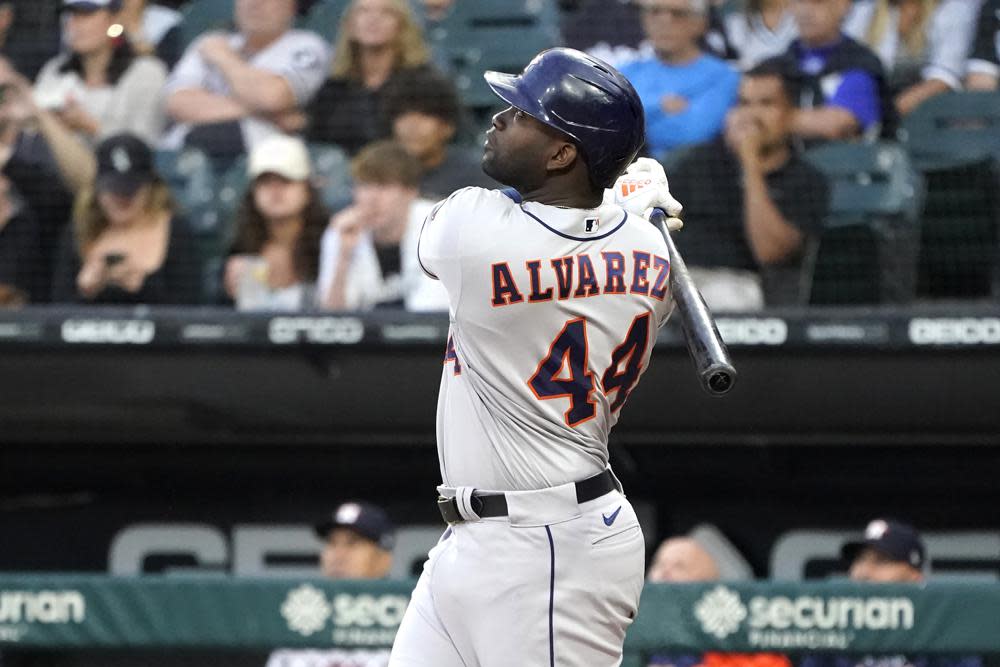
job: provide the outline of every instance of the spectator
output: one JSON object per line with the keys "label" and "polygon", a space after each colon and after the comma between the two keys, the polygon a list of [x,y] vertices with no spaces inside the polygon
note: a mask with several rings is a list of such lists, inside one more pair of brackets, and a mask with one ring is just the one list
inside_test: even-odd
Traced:
{"label": "spectator", "polygon": [[36,220],[12,190],[11,182],[0,173],[0,308],[24,304],[39,297],[37,293],[38,275],[43,269],[39,255],[39,232]]}
{"label": "spectator", "polygon": [[[719,568],[713,556],[692,537],[674,537],[664,541],[657,550],[647,576],[648,581],[654,583],[691,583],[716,581],[720,579]],[[764,653],[747,654],[708,652],[701,655],[667,655],[661,654],[652,656],[648,666],[655,667],[669,665],[673,667],[791,667],[791,663],[787,657],[778,654]]]}
{"label": "spectator", "polygon": [[639,49],[644,39],[638,3],[633,0],[574,0],[570,3],[565,0],[559,4],[567,5],[562,14],[562,24],[561,29],[565,45],[588,53],[618,68],[641,57],[653,56],[651,47]]}
{"label": "spectator", "polygon": [[355,154],[368,143],[389,136],[381,120],[383,116],[381,109],[383,88],[393,79],[413,76],[429,67],[429,51],[407,0],[353,0],[342,17],[334,52],[331,75],[320,90],[309,110],[310,126],[307,135],[310,141],[338,144],[350,153]]}
{"label": "spectator", "polygon": [[182,54],[182,37],[180,24],[182,17],[181,12],[147,0],[122,0],[122,8],[118,18],[135,50],[140,53],[155,55],[170,68],[176,64]]}
{"label": "spectator", "polygon": [[192,238],[185,222],[177,214],[168,189],[154,170],[152,151],[135,135],[122,134],[109,137],[97,147],[96,181],[78,195],[73,222],[62,240],[53,278],[53,302],[106,303],[187,304],[197,303],[200,286],[199,268]]}
{"label": "spectator", "polygon": [[968,64],[968,70],[966,85],[970,90],[997,90],[1000,79],[1000,0],[985,0],[980,11],[973,48]]}
{"label": "spectator", "polygon": [[790,0],[748,0],[744,9],[729,13],[724,19],[727,34],[738,53],[740,69],[746,71],[768,58],[781,55],[798,35],[795,20],[790,10]]}
{"label": "spectator", "polygon": [[452,143],[459,125],[461,112],[457,92],[449,79],[431,70],[421,70],[405,78],[399,77],[386,86],[384,93],[384,108],[387,122],[391,128],[393,137],[408,153],[419,161],[422,169],[420,188],[421,195],[431,199],[441,199],[464,187],[472,186],[494,188],[499,185],[484,173],[481,167],[481,155],[456,146]]}
{"label": "spectator", "polygon": [[852,0],[792,0],[792,9],[800,36],[778,60],[788,76],[798,79],[801,89],[799,109],[793,124],[793,133],[807,141],[852,139],[863,135],[873,137],[893,131],[896,115],[881,63],[873,51],[841,33],[841,24]]}
{"label": "spectator", "polygon": [[59,47],[57,14],[60,0],[33,0],[30,4],[11,0],[0,0],[0,57],[7,59],[14,69],[29,79],[34,80],[44,63],[59,52]]}
{"label": "spectator", "polygon": [[728,0],[709,0],[708,6],[707,27],[701,41],[702,48],[707,52],[727,61],[738,61],[739,55],[732,41],[726,27],[726,17],[729,13]]}
{"label": "spectator", "polygon": [[745,74],[740,84],[738,106],[727,115],[725,138],[692,149],[672,171],[671,188],[685,205],[685,217],[691,223],[677,242],[700,288],[711,308],[731,311],[759,309],[763,305],[801,302],[798,283],[802,254],[807,238],[820,232],[828,204],[828,188],[822,174],[799,158],[791,148],[790,137],[796,93],[776,63],[765,62]]}
{"label": "spectator", "polygon": [[405,308],[411,311],[448,310],[447,295],[440,283],[424,274],[417,260],[417,243],[423,222],[434,206],[431,201],[419,198],[420,164],[401,147],[390,141],[382,141],[365,148],[353,161],[354,203],[333,217],[323,237],[320,264],[320,285],[323,307],[332,310],[361,310],[385,307]]}
{"label": "spectator", "polygon": [[[849,569],[851,581],[885,584],[917,584],[925,581],[923,570],[926,563],[925,547],[919,534],[912,526],[893,520],[877,519],[869,522],[862,539],[844,544],[841,554]],[[982,667],[983,659],[977,656],[931,655],[907,655],[855,656],[833,653],[804,655],[798,667],[895,667],[902,665],[917,667]]]}
{"label": "spectator", "polygon": [[620,70],[634,85],[643,103],[647,126],[647,150],[655,156],[685,145],[710,140],[721,129],[726,112],[735,99],[739,76],[725,62],[702,51],[699,42],[707,26],[707,0],[641,0],[641,11],[643,27],[655,51],[655,55],[626,64]]}
{"label": "spectator", "polygon": [[65,18],[63,37],[69,51],[49,61],[42,69],[35,83],[34,96],[39,107],[53,111],[62,123],[80,138],[92,144],[105,137],[124,132],[135,134],[147,142],[158,141],[164,125],[161,91],[166,78],[166,71],[162,63],[155,58],[138,55],[126,40],[110,37],[116,24],[116,13],[120,8],[120,0],[63,0]]}
{"label": "spectator", "polygon": [[165,147],[198,146],[223,163],[251,150],[262,140],[279,133],[296,133],[305,126],[304,108],[322,84],[329,58],[328,48],[320,37],[310,32],[292,29],[297,10],[303,7],[302,0],[235,0],[235,21],[238,33],[211,33],[200,38],[191,45],[173,71],[167,84],[169,114],[178,124],[164,142]]}
{"label": "spectator", "polygon": [[320,240],[329,217],[316,187],[310,183],[311,167],[306,145],[298,139],[277,135],[261,142],[251,154],[248,167],[250,183],[236,218],[235,242],[226,266],[224,284],[226,292],[240,310],[297,310],[314,307]]}
{"label": "spectator", "polygon": [[969,0],[867,0],[855,4],[850,21],[845,24],[845,32],[869,46],[881,58],[898,113],[905,116],[926,99],[950,90],[960,90],[975,26],[977,3]]}
{"label": "spectator", "polygon": [[[324,543],[321,559],[322,575],[334,580],[353,579],[373,580],[387,578],[392,564],[392,551],[395,541],[395,528],[383,509],[373,504],[364,502],[347,502],[339,506],[330,517],[315,526],[316,534]],[[385,667],[388,663],[389,651],[337,650],[298,650],[282,649],[271,654],[267,667],[333,667],[341,665],[353,667]]]}
{"label": "spectator", "polygon": [[686,537],[674,537],[664,541],[657,550],[647,576],[647,580],[654,583],[667,582],[691,582],[714,581],[721,577],[715,560],[708,551],[692,538]]}
{"label": "spectator", "polygon": [[914,583],[922,581],[924,577],[922,571],[926,558],[924,545],[917,531],[910,526],[899,522],[876,519],[867,525],[863,539],[845,544],[840,552],[849,566],[849,575],[852,580],[877,583]]}
{"label": "spectator", "polygon": [[317,536],[325,542],[321,558],[321,567],[323,575],[332,579],[380,579],[388,576],[392,565],[392,553],[395,543],[395,528],[382,508],[366,502],[348,502],[339,506],[332,516],[315,526]]}

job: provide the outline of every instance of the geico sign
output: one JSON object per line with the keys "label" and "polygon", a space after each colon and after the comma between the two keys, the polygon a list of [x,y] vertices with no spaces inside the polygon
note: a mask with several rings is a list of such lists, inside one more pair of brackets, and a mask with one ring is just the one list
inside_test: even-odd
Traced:
{"label": "geico sign", "polygon": [[317,317],[278,317],[270,321],[268,330],[269,340],[275,344],[291,344],[301,342],[325,344],[356,344],[362,340],[364,333],[364,326],[361,320],[353,318]]}
{"label": "geico sign", "polygon": [[149,343],[154,339],[156,327],[154,322],[146,320],[83,320],[71,319],[63,322],[61,329],[62,339],[68,343],[100,343],[140,345]]}
{"label": "geico sign", "polygon": [[754,345],[780,345],[786,343],[788,331],[786,322],[777,318],[718,318],[716,322],[720,333],[725,342],[729,344]]}
{"label": "geico sign", "polygon": [[1000,344],[1000,319],[996,318],[916,318],[910,321],[909,330],[909,337],[911,342],[916,345],[965,345]]}

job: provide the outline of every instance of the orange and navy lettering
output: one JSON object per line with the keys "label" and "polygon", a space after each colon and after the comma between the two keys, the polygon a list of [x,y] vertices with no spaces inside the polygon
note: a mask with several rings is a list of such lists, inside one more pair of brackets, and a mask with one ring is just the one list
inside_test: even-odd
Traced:
{"label": "orange and navy lettering", "polygon": [[549,287],[543,291],[540,290],[540,278],[541,260],[532,260],[525,263],[529,273],[530,283],[530,291],[528,299],[529,303],[536,303],[553,300],[553,287]]}
{"label": "orange and navy lettering", "polygon": [[650,253],[645,252],[633,251],[633,260],[634,264],[633,275],[633,280],[629,291],[634,294],[649,295],[650,288],[647,276],[651,261]]}
{"label": "orange and navy lettering", "polygon": [[505,306],[524,301],[523,296],[517,287],[507,262],[500,262],[492,265],[492,277],[493,293],[492,304],[494,307]]}
{"label": "orange and navy lettering", "polygon": [[578,285],[573,297],[578,298],[596,296],[601,293],[599,284],[598,284],[594,267],[589,255],[581,254],[577,256],[578,274]]}
{"label": "orange and navy lettering", "polygon": [[[502,307],[524,302],[537,303],[574,298],[587,298],[602,295],[621,295],[627,293],[651,297],[661,301],[665,300],[669,287],[670,262],[667,258],[645,251],[635,250],[627,260],[625,253],[613,250],[600,252],[604,267],[604,281],[601,285],[594,260],[586,253],[547,260],[552,270],[542,268],[547,261],[540,259],[526,260],[524,273],[515,273],[507,262],[492,263],[492,307]],[[517,281],[528,288],[526,299]]]}
{"label": "orange and navy lettering", "polygon": [[670,270],[670,264],[668,260],[659,256],[654,256],[653,267],[659,271],[649,295],[661,301],[665,299],[668,288],[668,281]]}
{"label": "orange and navy lettering", "polygon": [[462,372],[462,367],[457,355],[454,343],[454,337],[449,335],[446,347],[446,354],[444,360],[444,364],[448,364],[450,362],[454,362],[453,370],[453,374],[458,377]]}

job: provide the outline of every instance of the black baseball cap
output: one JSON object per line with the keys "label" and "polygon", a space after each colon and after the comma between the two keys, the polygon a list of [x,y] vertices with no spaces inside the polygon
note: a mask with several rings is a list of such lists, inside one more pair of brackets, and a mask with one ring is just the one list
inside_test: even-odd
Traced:
{"label": "black baseball cap", "polygon": [[862,539],[849,542],[843,545],[841,552],[842,558],[850,564],[864,548],[871,548],[896,562],[904,562],[917,569],[922,569],[926,559],[925,547],[919,533],[911,526],[905,523],[889,519],[875,519],[868,524]]}
{"label": "black baseball cap", "polygon": [[358,501],[344,502],[336,508],[331,515],[314,526],[317,536],[325,540],[334,528],[347,528],[374,542],[382,549],[388,551],[393,549],[395,542],[395,527],[384,510],[380,507],[370,503]]}
{"label": "black baseball cap", "polygon": [[124,196],[132,196],[143,186],[156,180],[152,150],[136,135],[124,133],[109,137],[100,143],[96,149],[97,161],[97,171],[95,185],[97,190]]}

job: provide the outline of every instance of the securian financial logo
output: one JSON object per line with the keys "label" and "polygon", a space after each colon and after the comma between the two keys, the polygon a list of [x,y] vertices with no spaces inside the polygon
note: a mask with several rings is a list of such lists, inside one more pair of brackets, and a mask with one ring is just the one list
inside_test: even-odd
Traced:
{"label": "securian financial logo", "polygon": [[331,608],[323,592],[311,585],[305,584],[289,592],[281,608],[281,613],[288,624],[289,629],[306,637],[310,636],[323,629],[331,614]]}
{"label": "securian financial logo", "polygon": [[755,649],[849,649],[858,632],[900,631],[913,629],[915,621],[915,607],[908,597],[800,595],[795,597],[777,595],[755,595],[746,604],[737,591],[721,585],[706,592],[695,605],[693,611],[704,633],[721,640],[745,630],[748,645]]}
{"label": "securian financial logo", "polygon": [[409,596],[398,594],[355,594],[339,593],[329,597],[319,588],[311,584],[302,584],[288,592],[280,610],[290,630],[304,637],[310,637],[333,626],[328,641],[339,647],[357,647],[386,648],[390,647],[409,601]]}

